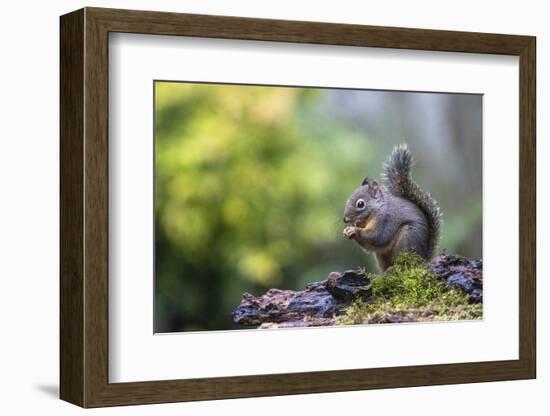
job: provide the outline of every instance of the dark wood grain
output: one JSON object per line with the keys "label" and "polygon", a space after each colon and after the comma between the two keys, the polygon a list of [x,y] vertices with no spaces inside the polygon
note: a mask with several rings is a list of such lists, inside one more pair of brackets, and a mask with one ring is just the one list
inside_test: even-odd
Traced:
{"label": "dark wood grain", "polygon": [[519,105],[520,123],[520,141],[519,145],[520,159],[520,225],[519,304],[520,318],[519,316],[520,359],[528,370],[532,378],[536,378],[536,41],[534,37],[523,50],[520,55],[520,101]]}
{"label": "dark wood grain", "polygon": [[84,270],[85,275],[84,284],[86,297],[84,307],[85,317],[84,328],[86,336],[84,355],[87,370],[84,378],[85,406],[97,402],[108,379],[108,195],[108,32],[101,27],[101,20],[97,19],[85,8],[86,24],[84,56],[87,64],[84,69],[85,87],[85,105],[84,156],[85,161],[84,184],[85,188],[84,207],[85,214],[84,221],[85,245]]}
{"label": "dark wood grain", "polygon": [[86,11],[93,15],[94,19],[100,21],[104,29],[113,32],[138,33],[164,35],[176,35],[198,37],[271,41],[356,46],[460,52],[518,55],[529,42],[530,37],[525,36],[434,30],[326,23],[204,15],[143,11],[127,11],[112,9],[87,8]]}
{"label": "dark wood grain", "polygon": [[60,26],[61,33],[60,40],[60,179],[60,336],[60,398],[79,405],[84,405],[83,378],[86,371],[82,354],[84,343],[84,316],[83,312],[84,296],[83,277],[84,235],[83,220],[84,212],[82,208],[84,193],[83,181],[84,163],[83,150],[84,128],[84,12],[80,10],[61,19]]}
{"label": "dark wood grain", "polygon": [[[61,398],[84,407],[88,407],[327,392],[534,378],[536,374],[535,291],[535,226],[536,222],[535,201],[535,38],[524,36],[335,24],[122,10],[87,8],[61,17],[61,315]],[[351,370],[127,383],[109,383],[108,374],[108,32],[118,32],[234,39],[460,52],[515,55],[520,57],[520,211],[519,330],[519,360]]]}

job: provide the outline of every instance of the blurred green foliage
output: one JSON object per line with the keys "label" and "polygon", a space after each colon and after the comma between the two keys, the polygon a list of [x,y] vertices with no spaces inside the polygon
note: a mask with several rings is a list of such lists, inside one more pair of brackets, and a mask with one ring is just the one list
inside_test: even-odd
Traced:
{"label": "blurred green foliage", "polygon": [[[231,312],[238,304],[243,291],[259,295],[272,286],[301,290],[307,282],[321,280],[331,271],[366,266],[373,271],[375,263],[353,243],[342,238],[341,216],[346,198],[367,173],[373,176],[378,174],[386,147],[378,148],[365,130],[330,115],[327,104],[328,90],[317,89],[155,82],[155,332],[163,332],[236,328],[231,319]],[[456,226],[456,235],[463,231],[465,227]]]}

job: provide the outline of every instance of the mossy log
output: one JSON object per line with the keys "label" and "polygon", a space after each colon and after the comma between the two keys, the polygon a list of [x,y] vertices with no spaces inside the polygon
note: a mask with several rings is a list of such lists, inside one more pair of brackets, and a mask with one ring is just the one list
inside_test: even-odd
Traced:
{"label": "mossy log", "polygon": [[[341,323],[340,317],[357,301],[367,304],[373,301],[371,281],[378,276],[366,274],[359,270],[350,270],[342,272],[331,272],[326,280],[310,283],[302,291],[270,289],[264,294],[257,297],[247,293],[243,294],[240,305],[232,312],[233,321],[243,326],[265,328],[328,326]],[[435,278],[447,288],[464,293],[465,306],[482,303],[482,262],[455,255],[440,255],[426,265]],[[383,314],[376,314],[363,323],[407,322],[436,320],[439,310],[430,306],[400,310],[385,310]],[[455,304],[451,316],[461,316]]]}

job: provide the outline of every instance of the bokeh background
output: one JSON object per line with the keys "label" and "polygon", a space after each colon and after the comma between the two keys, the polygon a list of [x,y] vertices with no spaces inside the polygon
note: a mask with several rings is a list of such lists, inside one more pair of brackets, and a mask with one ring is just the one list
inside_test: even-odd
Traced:
{"label": "bokeh background", "polygon": [[395,144],[407,141],[416,158],[413,178],[439,201],[445,215],[440,250],[476,258],[482,257],[482,99],[481,95],[184,83],[155,81],[155,332],[238,329],[231,319],[231,312],[239,303],[243,292],[260,295],[270,288],[302,289],[308,282],[322,280],[332,271],[363,266],[376,271],[374,260],[353,242],[342,238],[342,214],[346,199],[366,175],[379,179],[382,166]]}

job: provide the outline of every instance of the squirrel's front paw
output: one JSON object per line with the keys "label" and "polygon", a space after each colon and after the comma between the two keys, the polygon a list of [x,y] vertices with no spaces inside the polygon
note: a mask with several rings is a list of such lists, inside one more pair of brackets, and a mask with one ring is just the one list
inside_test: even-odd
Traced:
{"label": "squirrel's front paw", "polygon": [[352,239],[356,236],[357,230],[355,227],[349,226],[343,230],[343,236],[348,239]]}

